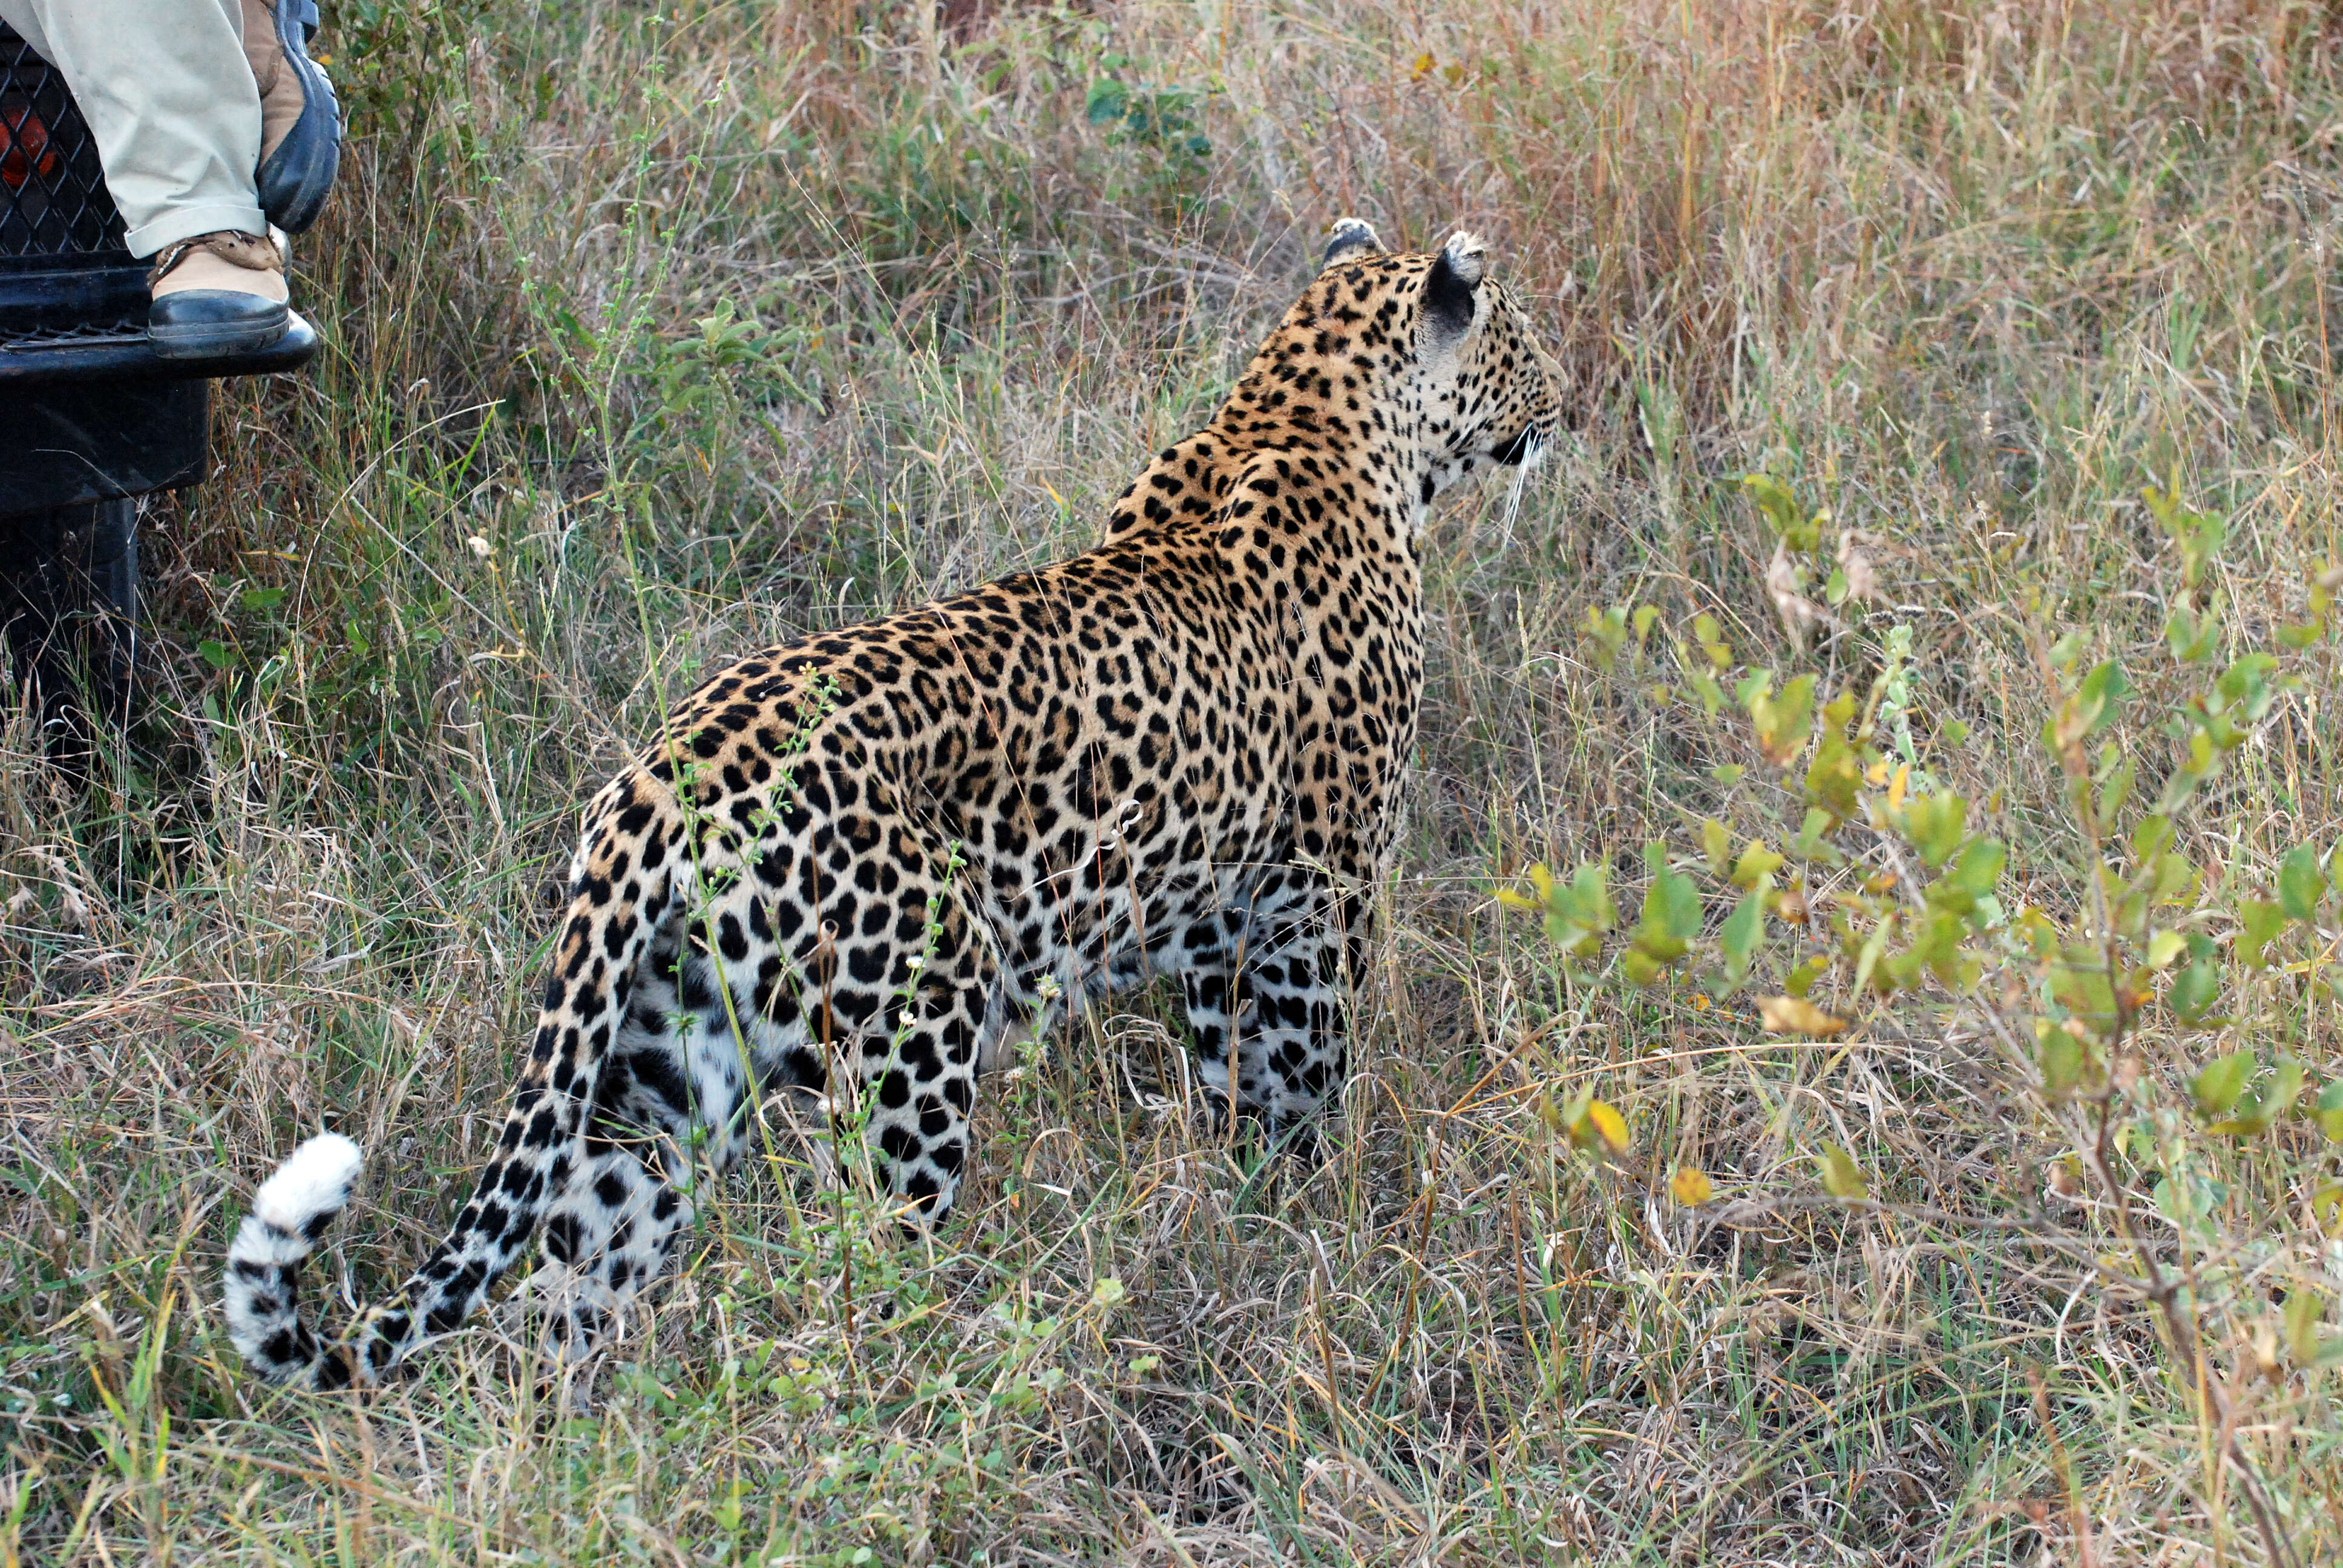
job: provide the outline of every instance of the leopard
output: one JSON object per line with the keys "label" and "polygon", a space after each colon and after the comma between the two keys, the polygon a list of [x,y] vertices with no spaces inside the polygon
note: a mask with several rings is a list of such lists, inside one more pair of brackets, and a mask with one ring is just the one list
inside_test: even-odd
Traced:
{"label": "leopard", "polygon": [[1376,890],[1392,865],[1425,681],[1424,537],[1439,497],[1492,470],[1535,468],[1562,428],[1564,377],[1526,309],[1469,229],[1424,252],[1393,252],[1363,219],[1334,224],[1312,278],[1204,426],[1159,452],[1111,505],[1098,545],[1071,558],[861,623],[755,651],[709,676],[586,809],[537,1022],[494,1147],[449,1229],[399,1290],[328,1336],[303,1320],[298,1271],[349,1202],[362,1156],[340,1132],[313,1136],[259,1187],[225,1261],[225,1313],[236,1351],[266,1381],[322,1390],[380,1384],[421,1345],[455,1332],[541,1237],[542,1353],[558,1362],[591,1354],[665,1269],[710,1181],[739,1162],[766,1107],[801,1108],[812,1127],[856,1117],[872,1192],[911,1229],[934,1236],[970,1168],[977,1082],[1065,1016],[1117,991],[1167,976],[1202,1089],[1282,1151],[1311,1147],[1345,1080],[1353,989],[1366,970]]}

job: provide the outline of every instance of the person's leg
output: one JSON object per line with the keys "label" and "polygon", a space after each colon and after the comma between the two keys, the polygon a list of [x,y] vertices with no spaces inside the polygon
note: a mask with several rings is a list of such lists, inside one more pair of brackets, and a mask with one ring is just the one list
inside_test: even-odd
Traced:
{"label": "person's leg", "polygon": [[126,226],[126,246],[134,256],[147,257],[179,241],[226,230],[265,236],[268,228],[255,186],[262,144],[262,103],[245,49],[242,0],[0,0],[0,15],[64,75],[96,142],[109,189]]}
{"label": "person's leg", "polygon": [[0,0],[0,11],[64,75],[93,135],[132,255],[153,259],[146,337],[156,354],[170,359],[202,360],[261,352],[309,327],[290,312],[280,236],[273,234],[256,186],[264,132],[261,93],[245,46],[246,0]]}
{"label": "person's leg", "polygon": [[263,126],[256,181],[260,204],[271,221],[289,233],[304,232],[320,213],[337,172],[340,133],[337,102],[329,79],[307,52],[307,40],[319,21],[317,0],[241,0],[245,49],[259,94]]}

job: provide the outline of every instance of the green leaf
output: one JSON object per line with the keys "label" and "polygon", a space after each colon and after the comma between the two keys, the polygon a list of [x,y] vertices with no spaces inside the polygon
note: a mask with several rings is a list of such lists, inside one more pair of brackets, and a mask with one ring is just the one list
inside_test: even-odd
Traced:
{"label": "green leaf", "polygon": [[2095,734],[2113,721],[2117,706],[2130,695],[2132,689],[2118,661],[2109,659],[2094,668],[2081,683],[2077,694],[2090,718],[2089,732]]}
{"label": "green leaf", "polygon": [[1645,894],[1631,952],[1646,961],[1630,967],[1630,977],[1646,985],[1669,963],[1683,956],[1702,927],[1703,909],[1696,886],[1690,878],[1667,868],[1664,846],[1655,841],[1646,846],[1645,859],[1654,875]]}
{"label": "green leaf", "polygon": [[2343,1081],[2328,1084],[2320,1092],[2314,1105],[2313,1119],[2323,1136],[2332,1142],[2343,1143]]}
{"label": "green leaf", "polygon": [[1624,607],[1614,606],[1600,609],[1591,606],[1586,609],[1583,633],[1584,640],[1592,645],[1594,660],[1605,670],[1614,668],[1624,650],[1628,629],[1627,612]]}
{"label": "green leaf", "polygon": [[215,639],[205,639],[196,644],[196,651],[215,670],[225,671],[234,661],[234,655],[224,644]]}
{"label": "green leaf", "polygon": [[1806,799],[1828,811],[1838,821],[1851,820],[1859,815],[1858,794],[1862,780],[1862,762],[1845,734],[1857,705],[1851,690],[1831,700],[1825,707],[1820,739],[1804,780]]}
{"label": "green leaf", "polygon": [[1965,830],[1967,802],[1960,794],[1946,791],[1910,800],[1904,809],[1903,834],[1930,869],[1943,865],[1959,848]]}
{"label": "green leaf", "polygon": [[1745,889],[1756,886],[1758,882],[1785,865],[1785,857],[1774,851],[1761,840],[1753,840],[1745,844],[1732,871],[1731,879],[1735,885]]}
{"label": "green leaf", "polygon": [[2167,995],[2167,1000],[2177,1019],[2185,1026],[2195,1027],[2203,1021],[2219,998],[2222,981],[2219,970],[2212,963],[2200,960],[2192,963],[2177,977]]}
{"label": "green leaf", "polygon": [[2117,1010],[2113,986],[2100,954],[2089,948],[2079,946],[2068,950],[2066,958],[2051,966],[2047,979],[2051,995],[2071,1013],[2103,1033],[2114,1026]]}
{"label": "green leaf", "polygon": [[286,595],[285,588],[270,587],[247,589],[240,597],[242,607],[248,611],[260,611],[272,608],[283,600]]}
{"label": "green leaf", "polygon": [[2278,1121],[2289,1113],[2299,1096],[2303,1077],[2302,1064],[2292,1059],[2281,1059],[2268,1077],[2260,1081],[2237,1103],[2232,1115],[2213,1124],[2208,1131],[2220,1136],[2258,1137],[2267,1133]]}
{"label": "green leaf", "polygon": [[2114,721],[2121,701],[2131,692],[2129,684],[2117,661],[2107,660],[2093,668],[2046,724],[2044,739],[2051,750],[2060,753],[2091,737]]}
{"label": "green leaf", "polygon": [[1831,960],[1824,955],[1815,954],[1795,966],[1784,978],[1785,993],[1795,999],[1805,1000],[1815,983],[1829,969]]}
{"label": "green leaf", "polygon": [[1787,550],[1795,554],[1810,552],[1819,548],[1821,525],[1825,514],[1805,515],[1789,486],[1769,475],[1761,473],[1745,476],[1740,483],[1759,507]]}
{"label": "green leaf", "polygon": [[2083,1042],[2065,1028],[2052,1026],[2042,1029],[2036,1060],[2046,1093],[2054,1100],[2066,1098],[2081,1081],[2087,1058]]}
{"label": "green leaf", "polygon": [[2315,850],[2309,845],[2298,845],[2287,855],[2280,868],[2278,889],[2279,904],[2288,919],[2307,923],[2315,920],[2326,884]]}
{"label": "green leaf", "polygon": [[2144,865],[2169,846],[2176,830],[2172,821],[2167,816],[2156,814],[2142,819],[2132,829],[2130,842],[2134,857]]}
{"label": "green leaf", "polygon": [[1827,836],[1837,823],[1829,810],[1819,805],[1809,807],[1805,815],[1799,834],[1789,845],[1789,853],[1803,860],[1820,860],[1833,865],[1839,862],[1845,858],[1826,842]]}
{"label": "green leaf", "polygon": [[2151,1198],[2155,1208],[2177,1227],[2186,1226],[2192,1217],[2187,1187],[2168,1176],[2157,1178],[2151,1189]]}
{"label": "green leaf", "polygon": [[1725,826],[1713,818],[1703,821],[1701,831],[1704,852],[1712,874],[1719,878],[1726,877],[1731,849],[1730,833]]}
{"label": "green leaf", "polygon": [[1837,821],[1851,820],[1859,814],[1859,791],[1862,771],[1859,759],[1843,734],[1827,728],[1804,780],[1806,797]]}
{"label": "green leaf", "polygon": [[1996,839],[1980,839],[1970,844],[1961,852],[1951,877],[1963,890],[1979,897],[1990,893],[1997,883],[2006,862],[2006,848]]}
{"label": "green leaf", "polygon": [[[2280,689],[2271,678],[2277,672],[2277,658],[2266,653],[2250,653],[2235,659],[2216,683],[2216,692],[2228,711],[2223,717],[2250,724],[2264,717],[2280,693]],[[2227,749],[2232,749],[2245,739],[2241,729],[2217,738]]]}
{"label": "green leaf", "polygon": [[2192,590],[2198,585],[2206,568],[2226,542],[2227,529],[2224,520],[2188,509],[2178,500],[2177,477],[2173,490],[2167,492],[2149,487],[2142,492],[2145,502],[2181,552],[2183,585]]}
{"label": "green leaf", "polygon": [[2259,970],[2268,962],[2268,947],[2285,929],[2286,916],[2284,909],[2276,900],[2247,900],[2240,903],[2237,912],[2241,927],[2238,941],[2238,958],[2249,969]]}
{"label": "green leaf", "polygon": [[1807,673],[1788,682],[1777,696],[1770,691],[1770,674],[1765,674],[1744,695],[1744,702],[1752,719],[1759,749],[1769,762],[1785,769],[1791,765],[1805,746],[1811,726],[1815,676]]}
{"label": "green leaf", "polygon": [[1732,667],[1733,658],[1729,646],[1723,640],[1719,626],[1714,617],[1704,613],[1695,617],[1693,625],[1693,635],[1704,656],[1715,671],[1721,672]]}
{"label": "green leaf", "polygon": [[2165,634],[2168,648],[2176,659],[2185,663],[2201,663],[2217,652],[2221,622],[2218,616],[2208,611],[2200,618],[2196,616],[2185,606],[2176,606],[2166,624]]}
{"label": "green leaf", "polygon": [[2305,1083],[2306,1069],[2300,1060],[2284,1056],[2276,1062],[2271,1076],[2257,1087],[2257,1099],[2272,1122],[2291,1114],[2299,1100]]}
{"label": "green leaf", "polygon": [[1967,927],[1966,920],[1948,911],[1936,911],[1927,916],[1919,936],[1906,957],[1912,966],[1925,964],[1944,985],[1964,994],[1973,988],[1982,970],[1979,960],[1959,945]]}
{"label": "green leaf", "polygon": [[[1885,954],[1889,937],[1896,920],[1892,915],[1879,920],[1861,944],[1856,956],[1856,968],[1852,988],[1858,998],[1873,981],[1881,960]],[[1895,978],[1892,973],[1884,972],[1877,974],[1879,992],[1884,995],[1893,993]]]}
{"label": "green leaf", "polygon": [[2207,1117],[2217,1117],[2226,1112],[2236,1103],[2255,1067],[2255,1059],[2250,1051],[2237,1051],[2224,1057],[2205,1067],[2190,1082],[2190,1091],[2198,1113]]}
{"label": "green leaf", "polygon": [[2046,963],[2056,957],[2059,950],[2057,926],[2039,910],[2022,904],[2014,926],[2038,960]]}
{"label": "green leaf", "polygon": [[1608,868],[1594,863],[1581,863],[1569,884],[1558,882],[1541,866],[1533,866],[1528,872],[1538,894],[1532,900],[1508,890],[1499,892],[1500,900],[1515,907],[1542,909],[1547,938],[1571,957],[1591,957],[1604,936],[1617,927],[1617,914],[1607,887]]}
{"label": "green leaf", "polygon": [[2116,816],[2131,794],[2137,777],[2136,761],[2127,755],[2119,759],[2102,782],[2097,801],[2097,819],[2103,833],[2112,829]]}
{"label": "green leaf", "polygon": [[2167,852],[2157,856],[2154,863],[2155,879],[2151,896],[2160,900],[2174,900],[2189,892],[2195,887],[2196,872],[2185,859],[2176,853]]}
{"label": "green leaf", "polygon": [[1867,1186],[1860,1167],[1844,1150],[1835,1143],[1822,1144],[1818,1161],[1822,1185],[1830,1195],[1843,1201],[1858,1201],[1867,1197]]}
{"label": "green leaf", "polygon": [[2307,1370],[2326,1361],[2324,1337],[2318,1331],[2326,1316],[2327,1303],[2323,1296],[2315,1290],[2298,1283],[2290,1285],[2282,1311],[2286,1342],[2289,1355],[2297,1366]]}
{"label": "green leaf", "polygon": [[1121,120],[1125,116],[1129,102],[1129,88],[1122,83],[1109,78],[1093,84],[1089,92],[1086,106],[1088,122],[1095,126]]}
{"label": "green leaf", "polygon": [[1772,887],[1769,876],[1746,893],[1721,930],[1720,942],[1729,989],[1736,989],[1745,978],[1764,939],[1763,914],[1765,899]]}

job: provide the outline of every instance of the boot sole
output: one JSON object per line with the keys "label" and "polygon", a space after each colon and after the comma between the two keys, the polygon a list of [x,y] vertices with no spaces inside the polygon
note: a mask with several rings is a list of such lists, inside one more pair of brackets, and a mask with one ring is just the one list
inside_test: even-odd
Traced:
{"label": "boot sole", "polygon": [[149,326],[148,339],[157,357],[173,360],[203,359],[256,353],[274,347],[287,336],[297,317],[287,308],[276,317],[247,321]]}
{"label": "boot sole", "polygon": [[277,0],[273,8],[273,23],[287,65],[297,74],[305,103],[295,125],[256,173],[257,192],[264,213],[273,224],[289,234],[301,233],[317,221],[337,173],[341,127],[337,101],[331,81],[307,53],[307,40],[320,20],[316,0]]}

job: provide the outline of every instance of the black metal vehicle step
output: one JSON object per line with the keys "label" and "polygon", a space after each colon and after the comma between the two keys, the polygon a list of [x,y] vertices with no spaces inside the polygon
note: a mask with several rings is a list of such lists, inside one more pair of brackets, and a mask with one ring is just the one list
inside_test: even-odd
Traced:
{"label": "black metal vehicle step", "polygon": [[316,356],[320,342],[314,328],[297,316],[295,328],[270,348],[252,354],[191,360],[166,358],[156,354],[142,324],[126,320],[106,326],[0,335],[0,387],[13,390],[92,381],[164,381],[216,378],[295,370]]}

